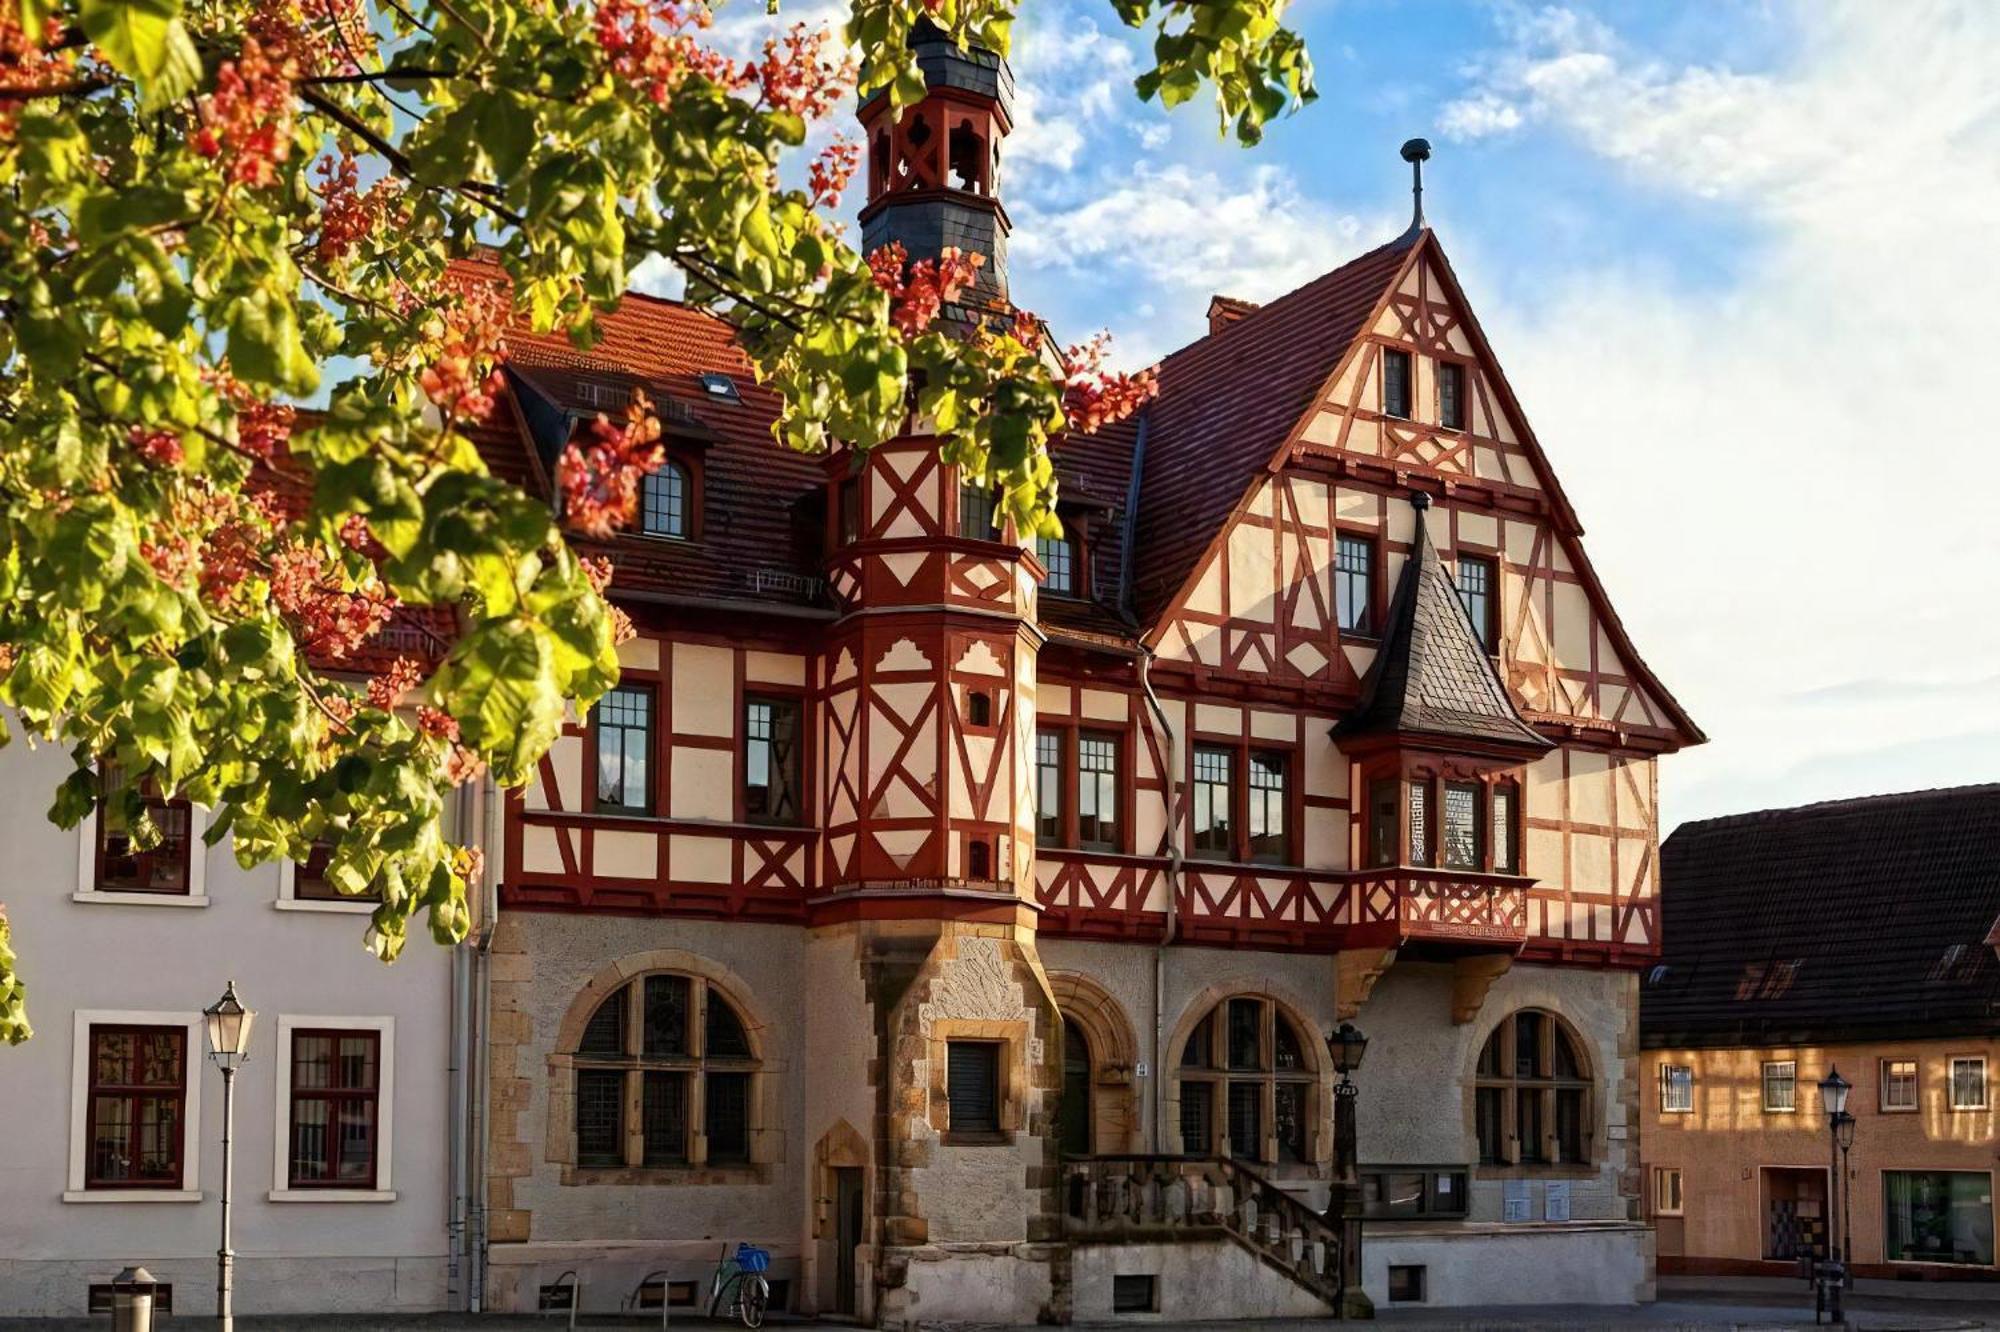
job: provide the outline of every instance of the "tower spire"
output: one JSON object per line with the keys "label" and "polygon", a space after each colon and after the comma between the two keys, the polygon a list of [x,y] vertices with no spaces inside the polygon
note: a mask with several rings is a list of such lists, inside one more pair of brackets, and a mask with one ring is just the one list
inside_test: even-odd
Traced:
{"label": "tower spire", "polygon": [[946,247],[986,256],[976,287],[989,298],[1007,299],[1006,240],[1011,225],[999,200],[999,143],[1010,130],[1014,82],[1009,64],[996,53],[977,46],[963,47],[927,19],[912,28],[909,44],[926,79],[926,96],[897,112],[885,88],[860,105],[858,117],[867,141],[868,195],[860,214],[864,252],[899,241],[911,260],[934,258]]}
{"label": "tower spire", "polygon": [[1413,173],[1413,219],[1405,236],[1412,239],[1423,230],[1426,225],[1423,206],[1423,163],[1431,157],[1430,143],[1424,138],[1412,138],[1404,143],[1400,151],[1402,159],[1411,165]]}

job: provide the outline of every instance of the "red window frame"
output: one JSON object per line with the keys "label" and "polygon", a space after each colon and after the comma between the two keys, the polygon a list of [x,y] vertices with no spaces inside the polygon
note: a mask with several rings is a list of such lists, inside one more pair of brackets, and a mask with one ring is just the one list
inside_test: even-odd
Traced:
{"label": "red window frame", "polygon": [[[378,1175],[382,1125],[380,1095],[382,1075],[380,1031],[371,1029],[293,1028],[287,1056],[292,1074],[287,1113],[287,1186],[292,1189],[374,1189]],[[368,1066],[372,1071],[372,1083],[365,1087],[333,1085],[301,1088],[298,1077],[300,1041],[307,1039],[325,1039],[332,1042],[329,1077],[337,1080],[343,1071],[339,1047],[344,1040],[365,1039],[371,1048]],[[367,1176],[341,1177],[344,1147],[339,1128],[339,1108],[351,1104],[366,1104],[369,1108],[370,1135]],[[325,1178],[301,1177],[297,1147],[300,1106],[307,1101],[325,1104]]]}
{"label": "red window frame", "polygon": [[[86,1190],[182,1189],[185,1185],[185,1152],[188,1032],[183,1026],[132,1024],[92,1024],[88,1031],[86,1089],[85,1186]],[[171,1172],[110,1179],[97,1172],[97,1147],[100,1100],[120,1099],[126,1103],[125,1156],[134,1163],[141,1157],[141,1102],[154,1101],[172,1103],[174,1129],[170,1136]],[[136,1069],[128,1069],[129,1081],[100,1081],[99,1039],[121,1035],[145,1037],[170,1036],[175,1044],[174,1083],[139,1082]]]}
{"label": "red window frame", "polygon": [[[1189,745],[1184,778],[1189,795],[1185,854],[1191,860],[1219,863],[1253,864],[1282,869],[1299,869],[1303,852],[1304,805],[1301,778],[1301,748],[1297,743],[1277,740],[1196,734]],[[1196,846],[1193,804],[1197,752],[1213,750],[1228,754],[1231,762],[1229,799],[1230,845],[1227,861],[1217,861],[1214,850]],[[1278,755],[1283,761],[1284,861],[1251,859],[1249,820],[1251,757],[1261,754]]]}

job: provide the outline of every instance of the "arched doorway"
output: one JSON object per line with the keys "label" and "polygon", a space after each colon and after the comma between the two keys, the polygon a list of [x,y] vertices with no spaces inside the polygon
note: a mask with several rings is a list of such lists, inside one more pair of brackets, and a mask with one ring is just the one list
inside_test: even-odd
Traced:
{"label": "arched doorway", "polygon": [[1093,1151],[1092,1110],[1093,1089],[1091,1052],[1087,1036],[1075,1019],[1064,1017],[1064,1038],[1062,1089],[1058,1115],[1059,1143],[1061,1152],[1066,1156],[1088,1155]]}

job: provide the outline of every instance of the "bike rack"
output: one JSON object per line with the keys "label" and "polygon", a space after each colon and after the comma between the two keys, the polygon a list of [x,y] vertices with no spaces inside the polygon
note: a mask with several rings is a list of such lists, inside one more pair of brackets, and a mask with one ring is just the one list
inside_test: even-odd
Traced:
{"label": "bike rack", "polygon": [[581,1301],[581,1281],[576,1269],[570,1269],[560,1274],[550,1286],[558,1289],[567,1281],[572,1289],[568,1311],[568,1327],[572,1330],[576,1328]]}
{"label": "bike rack", "polygon": [[637,1311],[644,1288],[657,1277],[661,1286],[661,1320],[660,1325],[663,1329],[670,1326],[670,1309],[669,1304],[671,1292],[668,1274],[665,1270],[656,1270],[643,1276],[628,1299],[628,1307]]}

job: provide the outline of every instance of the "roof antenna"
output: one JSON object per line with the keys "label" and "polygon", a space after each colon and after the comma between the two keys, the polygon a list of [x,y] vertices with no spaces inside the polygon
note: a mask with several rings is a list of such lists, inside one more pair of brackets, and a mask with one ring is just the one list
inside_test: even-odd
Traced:
{"label": "roof antenna", "polygon": [[1405,239],[1417,236],[1424,228],[1422,164],[1430,158],[1431,152],[1430,144],[1424,138],[1413,138],[1402,144],[1401,159],[1411,164],[1413,172],[1413,197],[1414,203],[1413,220],[1405,235]]}

